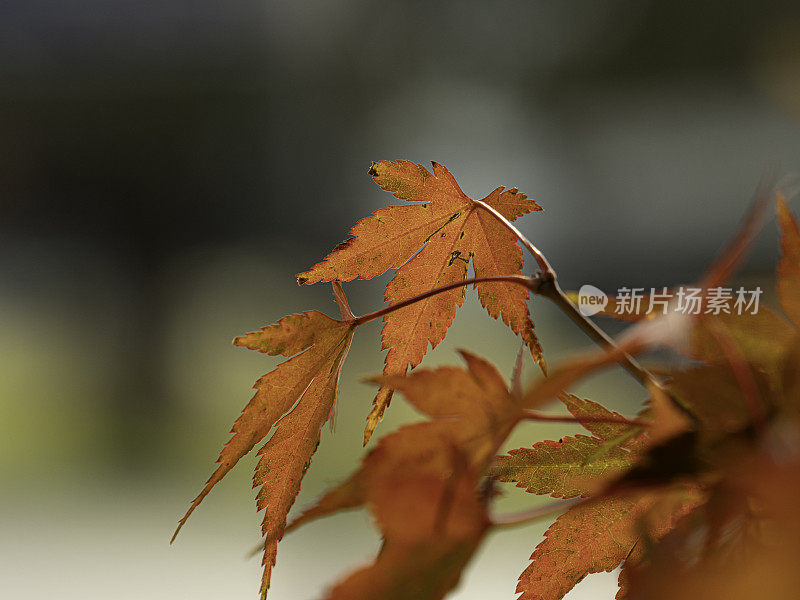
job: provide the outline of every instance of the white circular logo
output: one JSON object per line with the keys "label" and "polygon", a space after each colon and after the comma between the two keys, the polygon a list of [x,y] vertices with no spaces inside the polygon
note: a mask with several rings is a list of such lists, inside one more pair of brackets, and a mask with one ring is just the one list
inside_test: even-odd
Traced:
{"label": "white circular logo", "polygon": [[603,310],[608,305],[608,297],[603,291],[592,285],[586,284],[580,288],[578,295],[578,308],[581,314],[585,316],[592,316]]}

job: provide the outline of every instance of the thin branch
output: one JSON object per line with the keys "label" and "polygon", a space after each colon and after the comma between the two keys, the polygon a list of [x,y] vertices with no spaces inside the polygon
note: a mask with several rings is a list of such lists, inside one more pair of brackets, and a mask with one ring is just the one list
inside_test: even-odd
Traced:
{"label": "thin branch", "polygon": [[552,503],[545,506],[509,514],[493,516],[491,522],[493,527],[512,527],[526,524],[555,514],[586,500],[582,498],[576,498],[556,503]]}
{"label": "thin branch", "polygon": [[578,417],[567,415],[551,415],[532,410],[526,410],[522,418],[525,420],[542,421],[579,423],[598,423],[619,424],[640,427],[646,427],[652,424],[648,421],[637,419],[630,419],[620,416],[590,416]]}
{"label": "thin branch", "polygon": [[488,282],[508,282],[523,286],[536,293],[539,286],[540,280],[537,276],[532,278],[521,275],[510,275],[506,276],[493,276],[470,278],[443,286],[393,304],[374,312],[355,318],[352,322],[357,326],[382,317],[387,314],[428,298],[438,294],[472,284]]}
{"label": "thin branch", "polygon": [[[541,251],[505,217],[493,207],[480,200],[474,200],[475,205],[488,212],[517,237],[521,244],[528,250],[538,263],[540,271],[539,276],[539,284],[534,292],[549,299],[595,342],[605,349],[617,349],[616,343],[587,317],[580,313],[573,303],[569,300],[557,282],[557,275],[552,266]],[[658,379],[643,367],[631,356],[626,354],[621,362],[624,368],[643,385],[650,383],[659,384]]]}
{"label": "thin branch", "polygon": [[[602,347],[609,350],[618,348],[614,341],[585,316],[581,314],[575,306],[567,297],[556,281],[556,273],[542,252],[537,248],[507,219],[493,207],[479,200],[474,200],[475,206],[487,211],[516,236],[519,241],[535,257],[541,272],[532,278],[521,275],[493,276],[467,279],[440,287],[391,305],[380,310],[353,319],[353,324],[357,326],[384,316],[390,313],[440,293],[475,283],[490,282],[508,282],[524,286],[535,294],[548,298],[594,341]],[[643,385],[653,384],[660,385],[658,379],[643,367],[630,354],[624,354],[620,360],[623,367]]]}
{"label": "thin branch", "polygon": [[[591,339],[601,347],[607,350],[617,350],[618,346],[603,330],[598,327],[587,317],[581,313],[565,294],[554,278],[543,278],[536,293],[550,300]],[[629,354],[624,354],[621,364],[635,379],[645,386],[649,383],[660,385],[659,380],[649,371],[640,365],[638,361]]]}

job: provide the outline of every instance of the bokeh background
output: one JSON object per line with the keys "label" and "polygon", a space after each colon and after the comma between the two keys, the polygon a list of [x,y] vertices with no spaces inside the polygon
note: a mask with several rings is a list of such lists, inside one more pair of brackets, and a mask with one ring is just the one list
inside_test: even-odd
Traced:
{"label": "bokeh background", "polygon": [[[250,385],[278,361],[230,346],[230,339],[289,313],[314,308],[337,314],[328,286],[298,287],[293,278],[341,240],[355,220],[392,201],[365,174],[372,160],[401,158],[447,164],[470,196],[482,197],[497,185],[518,186],[546,209],[521,220],[520,227],[548,254],[566,287],[663,286],[689,281],[708,263],[737,224],[766,165],[778,163],[786,173],[800,168],[800,4],[787,0],[612,0],[409,2],[377,3],[360,0],[236,1],[4,0],[0,13],[0,597],[36,599],[255,598],[260,566],[244,556],[259,538],[247,460],[206,500],[172,547],[166,545],[176,521],[208,475],[231,423],[250,396]],[[282,542],[271,598],[318,598],[339,575],[369,559],[379,542],[364,514],[353,513],[312,524]],[[362,454],[360,432],[375,389],[358,380],[380,370],[379,327],[360,330],[343,374],[336,431],[326,430],[296,506],[302,506],[348,473]],[[537,524],[491,536],[465,577],[455,598],[513,598],[515,582],[545,526]],[[454,363],[456,346],[470,347],[510,371],[519,342],[499,324],[487,318],[470,294],[446,341],[428,356],[427,364]],[[534,299],[534,318],[550,363],[587,344],[566,319]],[[577,389],[622,411],[634,412],[644,395],[625,375],[611,371]],[[742,281],[763,283],[768,292],[776,251],[774,227],[769,226],[742,274]],[[356,313],[379,308],[384,279],[346,285]],[[614,575],[589,576],[569,598],[612,598]],[[553,425],[521,431],[513,444],[560,436],[571,428]],[[381,431],[418,417],[400,401],[395,402]],[[510,490],[500,507],[517,508],[542,501]]]}

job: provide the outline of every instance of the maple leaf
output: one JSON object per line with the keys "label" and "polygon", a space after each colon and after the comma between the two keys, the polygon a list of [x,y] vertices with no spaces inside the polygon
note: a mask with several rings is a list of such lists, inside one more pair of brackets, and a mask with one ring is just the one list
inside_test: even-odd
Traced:
{"label": "maple leaf", "polygon": [[[542,208],[516,189],[497,188],[479,203],[467,197],[448,170],[434,161],[432,173],[420,165],[407,161],[374,163],[368,172],[380,187],[402,200],[425,203],[381,209],[358,222],[350,232],[352,237],[341,244],[321,262],[297,277],[300,283],[373,278],[391,268],[398,269],[386,288],[385,301],[395,303],[439,287],[465,279],[471,261],[476,277],[521,274],[523,256],[514,236],[501,222],[480,207],[481,202],[494,208],[508,220]],[[420,363],[429,346],[434,347],[443,340],[458,308],[464,302],[464,288],[458,288],[429,298],[384,316],[381,347],[387,351],[384,374],[400,375]],[[528,289],[514,284],[484,282],[476,285],[480,301],[492,317],[499,318],[527,343],[535,360],[541,360],[541,349],[534,333],[527,306]],[[365,429],[364,444],[368,441],[392,398],[392,389],[384,384],[378,392]]]}
{"label": "maple leaf", "polygon": [[[797,509],[797,496],[800,491],[800,469],[795,448],[781,447],[773,432],[765,432],[760,444],[740,444],[731,452],[731,446],[726,447],[714,491],[702,508],[683,520],[657,544],[649,543],[650,552],[639,554],[621,574],[629,598],[662,598],[687,597],[727,599],[732,598],[794,598],[799,581],[797,563],[800,558],[800,522]],[[779,436],[797,435],[797,423],[784,422]]]}
{"label": "maple leaf", "polygon": [[618,579],[619,588],[615,598],[619,600],[629,599],[636,596],[631,593],[632,582],[639,570],[646,566],[650,561],[649,551],[657,544],[662,543],[667,536],[671,537],[680,532],[686,522],[695,522],[708,508],[712,501],[713,496],[695,489],[688,488],[689,493],[686,501],[675,505],[669,491],[661,501],[654,504],[637,524],[638,537],[632,548],[621,567]]}
{"label": "maple leaf", "polygon": [[692,335],[689,356],[711,364],[728,364],[730,359],[719,339],[720,334],[729,339],[732,345],[746,362],[773,377],[777,375],[786,350],[796,332],[780,315],[762,306],[757,313],[731,314],[722,314],[714,316],[705,316],[698,323]]}
{"label": "maple leaf", "polygon": [[[710,365],[683,371],[673,371],[669,374],[671,379],[667,389],[677,401],[696,417],[700,425],[700,431],[705,443],[712,443],[722,436],[742,429],[750,423],[751,418],[743,392],[733,375],[728,365]],[[770,397],[769,385],[764,375],[757,370],[754,374],[762,400]]]}
{"label": "maple leaf", "polygon": [[800,233],[797,222],[789,210],[783,197],[778,195],[778,219],[781,230],[781,247],[782,255],[778,267],[778,292],[783,311],[796,326],[800,327]]}
{"label": "maple leaf", "polygon": [[327,600],[367,600],[377,598],[384,600],[439,600],[458,584],[461,573],[489,528],[490,522],[485,510],[485,501],[476,491],[477,477],[474,472],[456,470],[453,475],[445,479],[427,474],[420,474],[385,480],[373,485],[370,492],[370,506],[383,535],[383,545],[374,563],[353,573],[334,587],[327,596]]}
{"label": "maple leaf", "polygon": [[521,417],[523,405],[509,391],[501,375],[491,363],[471,353],[460,350],[468,369],[449,367],[417,370],[407,375],[375,378],[376,382],[389,381],[394,388],[401,392],[409,403],[432,420],[405,426],[381,439],[376,446],[363,460],[361,467],[345,481],[328,492],[293,521],[286,530],[292,530],[309,521],[343,510],[360,507],[366,502],[371,488],[384,478],[392,481],[404,473],[416,475],[426,473],[444,477],[450,475],[452,467],[451,453],[454,448],[465,457],[470,469],[483,473],[499,446]]}
{"label": "maple leaf", "polygon": [[275,559],[278,540],[282,537],[287,515],[299,490],[301,480],[319,441],[321,428],[329,418],[334,407],[340,370],[349,349],[355,327],[353,322],[334,320],[316,310],[284,317],[275,324],[237,338],[234,344],[272,355],[292,356],[255,383],[256,393],[232,427],[233,436],[223,448],[217,462],[221,464],[211,476],[180,522],[173,539],[191,514],[216,484],[247,454],[275,428],[274,434],[258,452],[259,459],[254,476],[254,487],[261,486],[256,499],[258,510],[266,509],[261,530],[268,538],[263,557],[264,571],[261,588],[262,598],[266,596]]}
{"label": "maple leaf", "polygon": [[663,529],[663,519],[673,520],[676,513],[683,514],[703,502],[703,496],[694,488],[678,485],[668,491],[645,491],[609,497],[596,501],[590,500],[572,507],[559,517],[548,529],[543,540],[537,547],[531,557],[531,565],[521,574],[516,592],[523,594],[517,600],[559,600],[588,574],[612,570],[628,557],[640,534],[639,522],[659,503],[668,502],[667,510],[659,509],[657,515],[666,515],[647,526],[656,530]]}
{"label": "maple leaf", "polygon": [[408,375],[391,377],[391,384],[418,410],[433,419],[403,427],[378,441],[374,449],[363,459],[361,467],[342,484],[325,494],[319,501],[290,524],[287,531],[313,519],[341,510],[367,505],[374,515],[384,538],[384,544],[374,563],[354,573],[332,589],[328,600],[351,600],[372,598],[433,600],[441,598],[457,584],[461,572],[491,524],[485,510],[486,498],[477,493],[478,482],[489,461],[519,418],[521,410],[516,398],[510,394],[501,375],[489,362],[465,351],[460,351],[468,368],[443,367],[416,371]]}
{"label": "maple leaf", "polygon": [[782,366],[781,373],[779,391],[780,389],[779,399],[780,405],[788,414],[796,416],[800,407],[800,333],[794,339],[787,352]]}
{"label": "maple leaf", "polygon": [[[591,432],[593,436],[580,435],[563,437],[558,442],[548,440],[536,443],[532,447],[510,450],[508,454],[496,458],[489,473],[496,479],[505,482],[513,482],[530,493],[566,498],[589,495],[596,490],[596,480],[605,479],[625,471],[633,464],[635,453],[642,445],[641,438],[622,437],[632,429],[637,433],[640,428],[610,423],[584,422],[583,426]],[[622,419],[621,415],[608,410],[595,402],[564,394],[561,398],[575,417],[605,417]]]}

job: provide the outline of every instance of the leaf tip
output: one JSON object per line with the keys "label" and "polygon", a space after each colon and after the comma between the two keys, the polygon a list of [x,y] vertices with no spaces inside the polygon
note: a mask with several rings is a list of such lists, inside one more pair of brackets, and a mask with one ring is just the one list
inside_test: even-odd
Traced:
{"label": "leaf tip", "polygon": [[368,171],[368,174],[373,177],[377,177],[379,174],[377,169],[378,163],[373,161]]}
{"label": "leaf tip", "polygon": [[366,447],[370,440],[374,432],[374,426],[368,424],[364,432],[362,444],[362,447]]}
{"label": "leaf tip", "polygon": [[181,519],[178,524],[175,530],[170,539],[169,544],[172,545],[186,521],[184,516],[184,519]]}
{"label": "leaf tip", "polygon": [[543,355],[539,355],[538,359],[536,361],[542,372],[544,376],[548,376],[548,367],[545,359]]}
{"label": "leaf tip", "polygon": [[369,442],[382,418],[383,413],[381,411],[379,414],[373,409],[367,418],[367,422],[364,430],[363,443],[363,447],[366,447]]}

